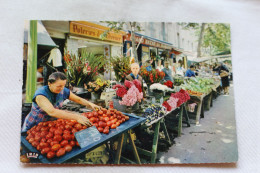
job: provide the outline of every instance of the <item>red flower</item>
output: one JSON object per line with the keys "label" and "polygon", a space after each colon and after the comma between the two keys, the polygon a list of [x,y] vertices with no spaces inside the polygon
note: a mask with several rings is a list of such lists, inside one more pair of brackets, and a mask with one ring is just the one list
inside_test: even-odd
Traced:
{"label": "red flower", "polygon": [[139,80],[135,79],[134,81],[133,79],[133,83],[139,91],[141,93],[142,92],[142,88],[141,83]]}
{"label": "red flower", "polygon": [[167,101],[164,101],[162,105],[163,106],[168,110],[166,111],[171,111],[172,108],[171,107],[168,103]]}
{"label": "red flower", "polygon": [[125,79],[124,85],[128,88],[132,88],[130,87],[134,85],[133,82],[126,80]]}

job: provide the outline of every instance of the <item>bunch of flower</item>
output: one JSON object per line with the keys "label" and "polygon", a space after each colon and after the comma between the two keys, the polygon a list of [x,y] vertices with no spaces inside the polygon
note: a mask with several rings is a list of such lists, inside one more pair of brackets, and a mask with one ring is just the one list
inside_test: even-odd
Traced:
{"label": "bunch of flower", "polygon": [[113,58],[112,58],[111,62],[115,73],[116,79],[117,81],[122,82],[124,81],[127,75],[131,73],[130,64],[130,58],[128,57],[115,57]]}
{"label": "bunch of flower", "polygon": [[147,85],[150,85],[154,83],[158,83],[164,78],[165,74],[163,71],[159,71],[158,69],[151,69],[151,71],[148,71],[146,67],[147,66],[143,66],[140,71],[140,74],[145,81]]}
{"label": "bunch of flower", "polygon": [[102,67],[103,68],[106,63],[106,61],[103,56],[97,56],[91,53],[84,51],[81,54],[81,56],[76,55],[78,54],[73,54],[68,51],[66,51],[64,57],[65,65],[66,67],[65,72],[67,76],[68,82],[73,86],[84,86],[84,83],[87,83],[91,81],[94,81],[96,77],[99,73],[98,73]]}
{"label": "bunch of flower", "polygon": [[146,117],[146,123],[150,123],[150,122],[159,118],[165,115],[166,113],[166,108],[162,106],[158,106],[152,105],[148,107],[143,114],[144,117]]}
{"label": "bunch of flower", "polygon": [[150,89],[154,91],[154,90],[165,91],[174,91],[170,88],[169,88],[165,85],[163,85],[159,83],[155,83],[151,85],[150,88]]}
{"label": "bunch of flower", "polygon": [[101,80],[99,77],[96,81],[92,82],[88,82],[87,87],[88,91],[91,92],[99,93],[103,92],[104,89],[108,86],[109,86],[110,82],[107,80]]}
{"label": "bunch of flower", "polygon": [[170,111],[178,107],[189,100],[190,98],[189,93],[188,95],[187,91],[181,89],[180,91],[176,93],[172,93],[170,98],[166,101],[163,102],[163,106],[168,110],[166,111]]}
{"label": "bunch of flower", "polygon": [[119,101],[119,102],[121,105],[132,106],[138,101],[140,102],[143,97],[143,93],[142,90],[138,89],[141,85],[140,81],[136,80],[132,81],[125,80],[124,85],[116,85],[112,88],[114,89],[118,89],[116,91],[117,96],[123,99],[121,100],[123,101]]}
{"label": "bunch of flower", "polygon": [[180,91],[176,93],[172,93],[171,96],[171,97],[178,98],[179,99],[177,104],[177,108],[178,107],[182,104],[189,100],[190,98],[189,94],[184,90],[182,88]]}
{"label": "bunch of flower", "polygon": [[165,82],[164,85],[165,85],[170,88],[173,88],[173,82],[169,80]]}

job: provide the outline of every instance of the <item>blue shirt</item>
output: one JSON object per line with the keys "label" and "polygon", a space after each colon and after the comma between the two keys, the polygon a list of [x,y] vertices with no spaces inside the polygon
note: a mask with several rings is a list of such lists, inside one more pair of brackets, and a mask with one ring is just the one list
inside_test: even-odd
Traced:
{"label": "blue shirt", "polygon": [[191,76],[195,77],[195,74],[192,70],[188,69],[185,74],[185,77],[193,77]]}
{"label": "blue shirt", "polygon": [[162,70],[165,74],[164,80],[165,79],[167,82],[169,80],[173,82],[172,72],[171,69],[167,68],[163,68]]}
{"label": "blue shirt", "polygon": [[43,86],[36,91],[33,97],[32,104],[31,112],[26,116],[24,123],[22,127],[22,132],[24,132],[28,130],[32,127],[43,121],[49,121],[51,118],[45,111],[38,106],[35,100],[36,96],[41,95],[45,96],[52,104],[54,107],[55,108],[59,109],[62,107],[63,103],[64,100],[68,99],[70,94],[70,90],[68,88],[64,88],[59,94],[52,93],[49,88],[49,86]]}

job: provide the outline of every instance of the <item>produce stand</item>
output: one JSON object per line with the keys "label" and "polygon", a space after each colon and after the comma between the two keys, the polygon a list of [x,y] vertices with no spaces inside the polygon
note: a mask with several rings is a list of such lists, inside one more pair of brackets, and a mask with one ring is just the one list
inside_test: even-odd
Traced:
{"label": "produce stand", "polygon": [[162,131],[164,134],[169,145],[173,144],[172,143],[169,136],[165,123],[165,117],[171,113],[172,112],[177,110],[177,109],[179,110],[178,129],[178,137],[182,136],[181,135],[182,130],[183,114],[184,114],[186,119],[185,124],[186,122],[188,126],[190,126],[189,122],[189,118],[185,107],[185,104],[182,104],[181,106],[169,112],[168,112],[163,116],[149,123],[142,123],[141,128],[144,129],[151,127],[153,125],[155,125],[154,133],[153,136],[152,151],[148,151],[148,150],[137,147],[137,150],[139,154],[141,154],[151,157],[151,163],[155,163],[155,162],[157,155],[158,141],[159,137],[160,127],[162,127]]}
{"label": "produce stand", "polygon": [[[145,119],[145,118],[133,115],[134,114],[126,114],[125,112],[125,115],[129,116],[129,120],[123,123],[118,127],[115,129],[111,129],[109,133],[110,134],[105,134],[101,133],[101,137],[102,136],[100,140],[87,146],[83,148],[78,147],[74,147],[71,152],[65,154],[65,155],[58,158],[56,157],[52,159],[48,159],[44,156],[40,154],[38,150],[31,145],[25,138],[26,138],[26,134],[22,133],[21,137],[21,141],[24,146],[31,152],[38,153],[39,155],[38,160],[42,163],[63,163],[81,154],[86,153],[113,139],[117,137],[119,137],[119,147],[117,148],[117,152],[115,162],[115,164],[119,164],[121,155],[122,146],[120,142],[120,141],[124,139],[125,134],[127,133],[133,128],[139,125],[146,120]],[[139,156],[136,150],[133,151],[137,159],[137,162],[140,163],[140,158],[138,162],[138,160]],[[135,148],[135,145],[132,141],[131,145],[132,144],[133,148]]]}

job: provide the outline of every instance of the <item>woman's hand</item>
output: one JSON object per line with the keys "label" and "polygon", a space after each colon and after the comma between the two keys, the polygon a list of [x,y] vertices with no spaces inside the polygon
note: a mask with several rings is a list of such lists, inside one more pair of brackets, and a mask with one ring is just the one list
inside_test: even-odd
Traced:
{"label": "woman's hand", "polygon": [[89,120],[89,119],[84,116],[80,115],[78,115],[77,120],[77,122],[83,125],[87,126],[91,126],[92,124]]}
{"label": "woman's hand", "polygon": [[99,106],[90,102],[89,101],[89,106],[94,110],[100,110],[101,108],[101,106]]}

